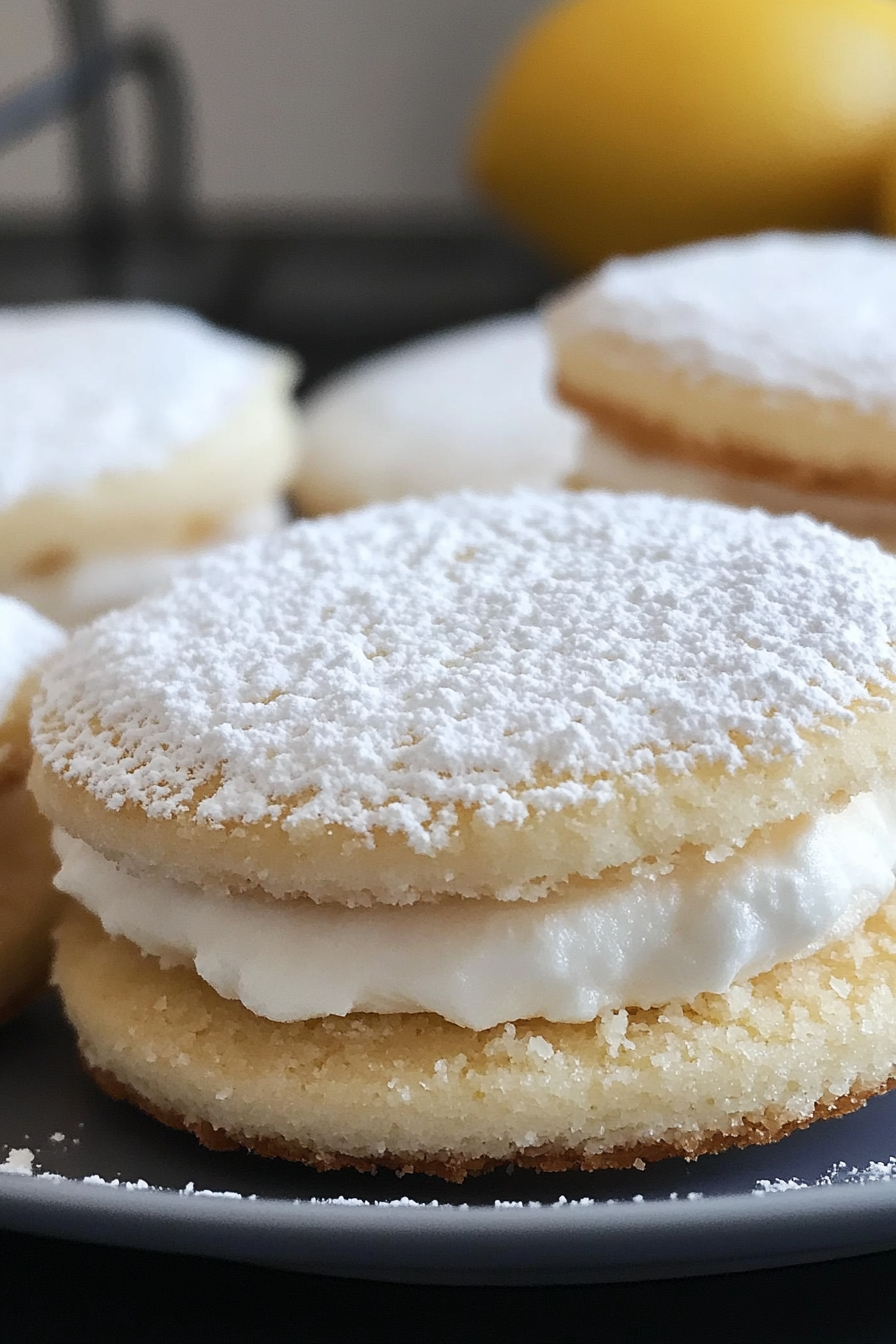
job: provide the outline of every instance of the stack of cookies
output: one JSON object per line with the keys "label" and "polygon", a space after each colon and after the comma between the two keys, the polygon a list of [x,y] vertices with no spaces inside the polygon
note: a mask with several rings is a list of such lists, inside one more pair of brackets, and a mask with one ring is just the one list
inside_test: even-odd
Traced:
{"label": "stack of cookies", "polygon": [[102,1087],[217,1147],[239,1145],[325,1167],[386,1167],[458,1177],[510,1161],[544,1170],[614,1166],[774,1139],[817,1118],[849,1110],[896,1079],[896,558],[813,521],[657,496],[526,492],[374,506],[224,548],[184,570],[165,593],[81,629],[48,663],[34,713],[33,791],[56,828],[61,888],[75,897],[59,931],[55,976],[87,1065]]}

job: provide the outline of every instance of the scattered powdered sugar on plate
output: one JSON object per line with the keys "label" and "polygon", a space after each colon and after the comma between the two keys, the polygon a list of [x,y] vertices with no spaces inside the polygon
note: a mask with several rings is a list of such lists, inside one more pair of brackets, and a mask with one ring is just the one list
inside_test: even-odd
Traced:
{"label": "scattered powdered sugar on plate", "polygon": [[[585,1208],[591,1207],[680,1201],[693,1202],[705,1199],[704,1192],[692,1190],[682,1196],[676,1190],[664,1195],[645,1196],[639,1193],[627,1197],[595,1198],[586,1196],[569,1198],[561,1194],[552,1200],[494,1200],[491,1206],[440,1201],[435,1199],[421,1201],[407,1196],[392,1199],[364,1198],[348,1196],[316,1196],[288,1201],[298,1205],[362,1208],[410,1208],[421,1209],[444,1208],[464,1211],[474,1207],[493,1207],[498,1209]],[[244,1195],[234,1191],[197,1188],[192,1180],[180,1189],[154,1185],[144,1179],[128,1180],[117,1178],[107,1179],[95,1174],[77,1178],[67,1177],[53,1171],[35,1170],[39,1165],[34,1150],[23,1148],[9,1148],[6,1159],[0,1163],[0,1175],[25,1176],[41,1181],[121,1189],[130,1192],[150,1191],[219,1199],[256,1201],[260,1196],[253,1194]],[[761,1196],[835,1186],[872,1184],[896,1179],[896,1156],[883,1161],[871,1161],[862,1168],[840,1161],[815,1180],[807,1181],[797,1177],[757,1180],[750,1194]],[[49,1141],[56,1142],[58,1136],[52,1135]]]}
{"label": "scattered powdered sugar on plate", "polygon": [[[10,1148],[6,1160],[0,1163],[0,1175],[26,1176],[36,1180],[58,1184],[78,1184],[111,1188],[118,1188],[128,1191],[158,1191],[172,1193],[169,1187],[154,1186],[141,1178],[133,1181],[116,1178],[106,1179],[96,1174],[78,1178],[71,1178],[52,1171],[34,1170],[37,1164],[35,1152],[28,1148]],[[236,1192],[196,1188],[191,1180],[175,1193],[185,1196],[196,1196],[239,1200],[243,1199],[256,1200],[256,1195],[243,1196]],[[51,1136],[51,1142],[57,1141],[55,1136]]]}
{"label": "scattered powdered sugar on plate", "polygon": [[866,413],[882,409],[896,416],[896,251],[895,242],[862,234],[803,235],[776,232],[695,244],[634,259],[618,258],[556,300],[549,310],[549,324],[561,343],[589,330],[615,331],[651,345],[662,345],[673,363],[700,374],[716,372],[773,390],[786,389],[824,398],[850,400]]}
{"label": "scattered powdered sugar on plate", "polygon": [[378,506],[296,525],[278,534],[222,549],[188,567],[166,593],[82,629],[50,663],[35,718],[35,745],[46,764],[114,809],[133,802],[153,817],[173,817],[194,803],[199,818],[213,825],[275,820],[285,827],[339,823],[368,836],[375,826],[403,836],[422,853],[445,845],[462,806],[492,825],[587,801],[612,799],[622,787],[655,788],[659,770],[679,775],[707,763],[732,771],[748,763],[803,757],[805,731],[851,722],[858,707],[890,708],[879,687],[896,676],[896,558],[804,517],[779,518],[708,503],[644,495],[517,493],[506,496],[454,495]]}
{"label": "scattered powdered sugar on plate", "polygon": [[752,1193],[756,1195],[763,1195],[819,1187],[839,1185],[862,1185],[881,1182],[886,1182],[896,1179],[896,1157],[891,1157],[884,1161],[872,1161],[862,1168],[841,1161],[830,1168],[828,1172],[814,1182],[807,1182],[797,1177],[758,1181]]}
{"label": "scattered powdered sugar on plate", "polygon": [[[350,1196],[312,1197],[285,1201],[296,1205],[355,1208],[374,1208],[441,1209],[467,1211],[474,1207],[492,1207],[496,1209],[528,1209],[607,1206],[625,1203],[644,1204],[644,1195],[636,1194],[629,1200],[618,1199],[598,1200],[588,1197],[569,1199],[562,1195],[552,1202],[533,1200],[494,1200],[491,1206],[472,1206],[467,1203],[444,1202],[437,1199],[422,1201],[406,1196],[390,1199],[366,1199]],[[59,1184],[92,1186],[135,1192],[153,1191],[158,1193],[253,1202],[261,1198],[255,1194],[243,1195],[237,1192],[197,1188],[191,1180],[181,1189],[153,1185],[145,1180],[106,1179],[96,1174],[78,1178],[70,1178],[54,1172],[34,1170],[35,1156],[29,1149],[11,1149],[6,1162],[0,1164],[0,1175],[26,1176],[36,1180]],[[693,1193],[686,1195],[687,1200],[699,1199],[701,1195]],[[673,1192],[668,1198],[674,1201],[679,1197]]]}
{"label": "scattered powdered sugar on plate", "polygon": [[7,509],[28,496],[76,489],[104,474],[160,469],[174,453],[211,432],[247,395],[267,356],[266,346],[217,329],[188,311],[147,303],[85,303],[0,310],[0,509]]}
{"label": "scattered powdered sugar on plate", "polygon": [[[677,1191],[646,1197],[638,1192],[628,1197],[594,1198],[586,1196],[568,1198],[562,1194],[552,1201],[495,1199],[491,1205],[475,1205],[437,1200],[417,1200],[408,1196],[386,1199],[345,1196],[314,1196],[286,1201],[297,1205],[356,1208],[396,1208],[469,1210],[473,1208],[517,1209],[584,1208],[653,1204],[660,1202],[696,1202],[706,1198],[703,1192],[691,1190],[682,1196]],[[35,1154],[29,1149],[10,1149],[6,1160],[0,1164],[0,1175],[25,1176],[35,1180],[57,1184],[93,1186],[135,1192],[175,1193],[185,1197],[200,1197],[252,1202],[260,1199],[258,1195],[196,1187],[192,1180],[179,1189],[151,1184],[144,1179],[128,1180],[117,1178],[107,1179],[95,1174],[77,1178],[67,1177],[53,1171],[35,1170]],[[808,1182],[799,1178],[758,1180],[751,1194],[758,1196],[842,1185],[861,1185],[893,1180],[896,1176],[896,1158],[892,1157],[885,1162],[871,1162],[862,1169],[841,1162],[815,1181]]]}
{"label": "scattered powdered sugar on plate", "polygon": [[33,1175],[33,1170],[35,1159],[35,1154],[30,1148],[10,1148],[4,1162],[0,1164],[0,1174]]}
{"label": "scattered powdered sugar on plate", "polygon": [[[82,1184],[112,1188],[120,1188],[130,1191],[155,1190],[170,1193],[169,1188],[150,1185],[146,1180],[129,1181],[116,1179],[107,1180],[97,1175],[93,1175],[82,1178]],[[192,1181],[175,1192],[183,1196],[192,1196],[240,1200],[244,1198],[239,1192],[204,1189],[197,1189]],[[40,1173],[49,1177],[53,1179],[53,1173]],[[255,1194],[245,1197],[250,1200],[256,1199]]]}
{"label": "scattered powdered sugar on plate", "polygon": [[3,717],[26,675],[40,664],[51,652],[63,643],[65,636],[60,628],[17,599],[0,594],[0,721]]}

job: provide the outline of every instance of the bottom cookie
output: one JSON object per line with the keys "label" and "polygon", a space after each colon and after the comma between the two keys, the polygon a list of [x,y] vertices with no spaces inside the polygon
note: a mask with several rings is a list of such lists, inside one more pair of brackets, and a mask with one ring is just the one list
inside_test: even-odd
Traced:
{"label": "bottom cookie", "polygon": [[671,1156],[693,1157],[733,1146],[770,1142],[815,1120],[851,1111],[896,1080],[896,894],[857,933],[803,960],[781,966],[727,992],[657,1009],[605,1012],[595,1022],[569,1025],[532,1020],[476,1032],[427,1014],[361,1015],[282,1024],[254,1016],[238,1002],[221,999],[190,967],[165,968],[125,940],[109,938],[95,919],[73,905],[59,927],[55,976],[89,1070],[111,1095],[130,1100],[169,1125],[190,1129],[209,1148],[244,1147],[328,1169],[348,1167],[430,1173],[453,1180],[508,1163],[549,1171],[625,1166]]}
{"label": "bottom cookie", "polygon": [[7,1020],[47,983],[50,961],[50,931],[63,899],[52,884],[57,862],[50,843],[50,825],[40,813],[30,793],[22,785],[0,791],[0,1023]]}

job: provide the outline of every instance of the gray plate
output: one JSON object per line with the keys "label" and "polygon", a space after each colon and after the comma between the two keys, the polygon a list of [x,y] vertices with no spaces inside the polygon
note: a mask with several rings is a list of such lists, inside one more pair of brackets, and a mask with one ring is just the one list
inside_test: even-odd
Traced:
{"label": "gray plate", "polygon": [[[638,1172],[545,1175],[505,1170],[452,1186],[431,1178],[315,1172],[301,1166],[239,1153],[210,1153],[188,1135],[172,1131],[101,1095],[79,1070],[70,1033],[53,999],[49,996],[0,1032],[0,1158],[12,1148],[30,1148],[36,1169],[70,1178],[64,1181],[0,1175],[0,1227],[116,1245],[213,1255],[324,1274],[432,1283],[583,1283],[751,1269],[860,1254],[896,1247],[896,1180],[872,1179],[896,1152],[896,1093],[875,1100],[854,1116],[820,1123],[769,1147],[734,1151],[688,1163],[672,1159]],[[757,1195],[762,1183],[796,1180],[811,1188]],[[154,1187],[135,1189],[82,1180],[91,1176]],[[213,1197],[193,1191],[231,1192],[231,1198]]]}

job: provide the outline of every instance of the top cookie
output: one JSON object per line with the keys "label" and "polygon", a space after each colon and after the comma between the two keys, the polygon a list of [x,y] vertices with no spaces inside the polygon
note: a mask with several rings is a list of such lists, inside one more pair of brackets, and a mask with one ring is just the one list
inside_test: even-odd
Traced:
{"label": "top cookie", "polygon": [[614,332],[642,343],[661,346],[669,362],[698,376],[719,374],[772,391],[788,390],[827,400],[848,401],[866,413],[884,411],[896,417],[896,255],[895,242],[859,234],[812,235],[769,233],[749,237],[716,240],[640,257],[616,259],[552,304],[548,313],[552,333],[560,349],[589,332]]}
{"label": "top cookie", "polygon": [[269,347],[215,328],[188,311],[146,303],[97,303],[0,310],[0,510],[7,510],[26,497],[77,490],[105,473],[121,474],[163,468],[170,456],[207,435],[243,401],[271,358]]}
{"label": "top cookie", "polygon": [[711,846],[738,844],[758,826],[818,809],[835,795],[852,795],[895,771],[896,559],[811,520],[653,496],[518,493],[503,498],[465,494],[377,507],[294,526],[280,534],[226,548],[193,564],[168,592],[81,630],[47,668],[34,720],[36,793],[53,819],[111,857],[124,853],[190,881],[257,885],[279,896],[303,891],[317,899],[409,900],[443,892],[533,897],[574,875],[593,877],[609,866],[673,854],[686,842]]}

